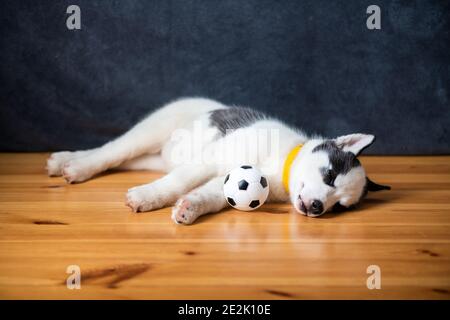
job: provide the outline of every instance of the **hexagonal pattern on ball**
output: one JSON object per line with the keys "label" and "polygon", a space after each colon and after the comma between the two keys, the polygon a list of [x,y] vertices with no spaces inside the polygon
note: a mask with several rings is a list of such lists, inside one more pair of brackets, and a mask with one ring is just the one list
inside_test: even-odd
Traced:
{"label": "hexagonal pattern on ball", "polygon": [[226,176],[224,180],[224,195],[230,205],[238,210],[249,211],[254,210],[263,205],[267,198],[269,193],[269,188],[268,179],[264,176],[262,174],[259,169],[254,166],[248,165],[242,165],[230,171]]}

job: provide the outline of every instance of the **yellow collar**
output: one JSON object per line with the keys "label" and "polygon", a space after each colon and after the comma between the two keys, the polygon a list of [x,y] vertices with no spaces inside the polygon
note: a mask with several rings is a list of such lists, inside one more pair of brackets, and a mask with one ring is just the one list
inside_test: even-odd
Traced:
{"label": "yellow collar", "polygon": [[282,181],[286,191],[289,193],[289,182],[290,170],[293,162],[303,146],[303,144],[299,144],[291,150],[287,156],[285,161],[284,164],[282,177]]}

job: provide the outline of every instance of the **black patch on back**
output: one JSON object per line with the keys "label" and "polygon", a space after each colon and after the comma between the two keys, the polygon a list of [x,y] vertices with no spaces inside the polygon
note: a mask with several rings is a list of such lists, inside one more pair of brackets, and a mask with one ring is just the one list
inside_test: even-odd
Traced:
{"label": "black patch on back", "polygon": [[249,108],[239,107],[230,107],[232,108],[214,110],[210,112],[210,116],[209,117],[211,125],[217,128],[220,132],[222,136],[226,136],[227,130],[235,130],[240,128],[247,127],[260,120],[268,119],[266,115],[258,111]]}
{"label": "black patch on back", "polygon": [[332,167],[330,173],[329,168],[322,168],[321,171],[325,184],[331,185],[334,183],[334,179],[340,174],[344,174],[348,173],[351,169],[355,167],[359,167],[361,164],[357,158],[354,154],[350,152],[346,152],[339,148],[334,141],[328,140],[319,145],[315,147],[312,151],[313,152],[323,151],[327,153]]}

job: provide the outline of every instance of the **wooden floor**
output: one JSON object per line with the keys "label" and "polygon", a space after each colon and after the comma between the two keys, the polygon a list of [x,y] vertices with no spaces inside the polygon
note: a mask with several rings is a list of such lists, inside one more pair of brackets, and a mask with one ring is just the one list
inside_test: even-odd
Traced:
{"label": "wooden floor", "polygon": [[[366,299],[417,298],[450,299],[450,157],[364,157],[362,161],[373,180],[393,186],[393,191],[371,194],[358,210],[341,214],[332,214],[318,219],[308,218],[294,213],[289,205],[265,205],[261,210],[249,213],[230,210],[201,218],[194,226],[176,226],[170,219],[169,208],[151,213],[133,214],[124,204],[124,194],[129,187],[147,182],[159,176],[154,172],[113,172],[82,184],[66,185],[61,178],[48,178],[43,171],[46,154],[0,154],[0,298],[7,299],[61,299],[142,299],[196,299],[201,298],[270,299],[361,298]],[[66,267],[77,264],[81,269],[81,290],[71,290],[66,288]],[[369,290],[366,285],[368,265],[378,265],[381,270],[381,290]]]}

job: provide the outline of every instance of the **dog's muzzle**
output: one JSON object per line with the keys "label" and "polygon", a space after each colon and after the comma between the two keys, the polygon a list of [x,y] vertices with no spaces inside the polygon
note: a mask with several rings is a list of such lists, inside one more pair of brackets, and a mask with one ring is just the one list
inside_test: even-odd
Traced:
{"label": "dog's muzzle", "polygon": [[313,200],[309,205],[304,201],[303,200],[299,194],[296,206],[299,210],[303,214],[310,217],[317,217],[324,213],[323,211],[324,209],[323,203],[319,200]]}

